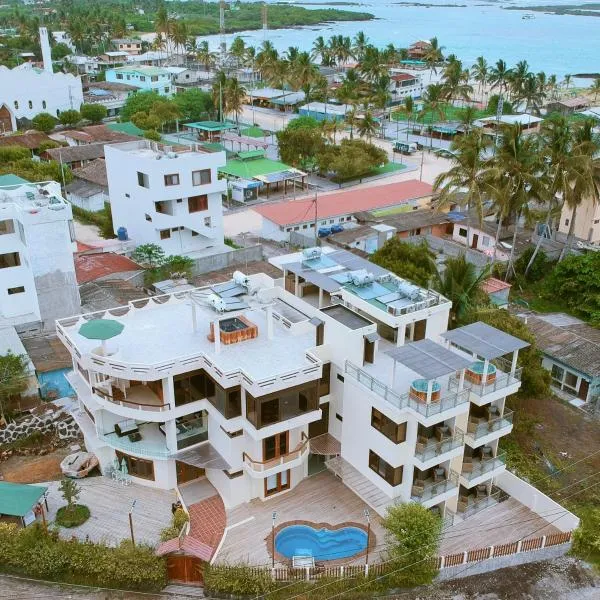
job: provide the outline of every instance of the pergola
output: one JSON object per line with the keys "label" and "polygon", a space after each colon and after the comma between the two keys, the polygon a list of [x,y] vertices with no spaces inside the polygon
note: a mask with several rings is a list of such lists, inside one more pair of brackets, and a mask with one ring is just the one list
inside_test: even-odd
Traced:
{"label": "pergola", "polygon": [[208,121],[199,121],[201,122],[196,122],[184,124],[184,127],[195,132],[199,140],[212,142],[215,141],[219,141],[223,132],[238,128],[235,124],[230,122]]}

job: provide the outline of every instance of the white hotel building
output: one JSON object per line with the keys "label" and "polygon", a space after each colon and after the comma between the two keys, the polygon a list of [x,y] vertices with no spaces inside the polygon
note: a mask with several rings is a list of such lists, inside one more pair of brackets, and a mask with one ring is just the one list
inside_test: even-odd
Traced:
{"label": "white hotel building", "polygon": [[80,300],[74,266],[73,253],[75,249],[71,205],[62,198],[59,184],[55,181],[32,183],[15,176],[8,175],[0,179],[9,185],[0,185],[0,325],[20,326],[21,330],[54,329],[56,319],[80,311]]}
{"label": "white hotel building", "polygon": [[[208,477],[228,508],[255,498],[263,499],[292,489],[307,476],[326,466],[381,515],[390,503],[414,501],[448,516],[467,516],[497,499],[495,480],[506,468],[498,449],[498,439],[512,431],[512,414],[505,406],[506,397],[519,389],[518,351],[528,344],[481,323],[446,332],[450,302],[439,294],[413,285],[346,251],[323,252],[314,249],[281,258],[284,279],[236,273],[232,282],[163,297],[146,298],[106,313],[59,320],[57,333],[72,355],[74,370],[69,379],[78,394],[80,411],[75,415],[84,433],[87,449],[96,453],[106,471],[116,458],[126,461],[134,482],[169,489],[196,478]],[[77,334],[82,322],[102,316],[124,323],[124,332],[109,341],[104,354],[100,344]]]}
{"label": "white hotel building", "polygon": [[160,245],[167,254],[193,254],[223,245],[222,193],[226,193],[226,181],[218,179],[217,169],[225,164],[225,152],[207,152],[186,147],[174,149],[148,140],[141,140],[105,146],[105,158],[114,230],[125,227],[129,236],[136,244],[154,243]]}

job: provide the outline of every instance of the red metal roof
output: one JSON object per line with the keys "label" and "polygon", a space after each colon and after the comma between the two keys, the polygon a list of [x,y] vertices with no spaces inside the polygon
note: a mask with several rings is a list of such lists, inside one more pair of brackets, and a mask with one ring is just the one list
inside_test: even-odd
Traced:
{"label": "red metal roof", "polygon": [[495,278],[490,277],[481,284],[481,289],[486,293],[492,293],[500,291],[505,289],[509,289],[513,286],[508,283]]}
{"label": "red metal roof", "polygon": [[[360,212],[386,208],[407,203],[412,200],[432,195],[434,190],[430,184],[416,180],[410,180],[403,182],[339,192],[319,196],[317,204],[317,219],[323,219]],[[281,226],[305,223],[313,220],[315,214],[314,197],[303,199],[277,202],[252,208],[263,217]]]}
{"label": "red metal roof", "polygon": [[397,82],[402,81],[413,80],[417,78],[415,75],[412,75],[408,73],[398,73],[391,76],[390,79]]}
{"label": "red metal roof", "polygon": [[109,252],[100,252],[87,254],[84,253],[76,254],[74,258],[77,282],[82,284],[97,280],[117,273],[139,271],[143,268],[127,257]]}

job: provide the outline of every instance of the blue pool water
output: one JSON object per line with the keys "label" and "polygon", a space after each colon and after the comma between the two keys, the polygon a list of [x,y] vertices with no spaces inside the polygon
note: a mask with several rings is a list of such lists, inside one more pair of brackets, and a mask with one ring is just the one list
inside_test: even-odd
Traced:
{"label": "blue pool water", "polygon": [[59,369],[42,373],[38,373],[38,379],[40,386],[40,390],[41,394],[44,399],[56,399],[75,395],[75,392],[66,379],[64,375],[73,370],[69,368],[64,369]]}
{"label": "blue pool water", "polygon": [[317,529],[307,525],[290,525],[282,529],[275,537],[275,548],[278,553],[288,558],[295,556],[311,556],[316,560],[335,560],[350,557],[365,550],[367,546],[367,533],[361,528],[349,526],[337,530]]}
{"label": "blue pool water", "polygon": [[[470,371],[477,374],[482,375],[484,370],[484,361],[478,361],[474,363],[469,367]],[[488,364],[487,375],[496,373],[496,367],[492,364]]]}
{"label": "blue pool water", "polygon": [[[411,386],[415,391],[422,392],[427,392],[428,384],[428,380],[424,379],[417,379],[412,382]],[[432,385],[432,392],[437,392],[441,390],[441,386],[439,382],[434,381]]]}

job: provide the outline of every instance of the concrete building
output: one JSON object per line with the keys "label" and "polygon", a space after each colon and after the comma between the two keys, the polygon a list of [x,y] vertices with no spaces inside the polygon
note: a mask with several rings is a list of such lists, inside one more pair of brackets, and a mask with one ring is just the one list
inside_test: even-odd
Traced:
{"label": "concrete building", "polygon": [[107,110],[107,116],[112,117],[117,116],[120,112],[126,101],[129,96],[138,90],[135,86],[120,83],[102,82],[92,82],[84,85],[84,102],[88,104],[102,104]]}
{"label": "concrete building", "polygon": [[51,34],[56,44],[63,44],[67,46],[72,52],[76,52],[76,48],[68,32],[64,31],[52,31]]}
{"label": "concrete building", "polygon": [[391,105],[402,103],[406,97],[420,98],[424,89],[424,85],[419,75],[408,73],[399,69],[390,69],[390,83]]}
{"label": "concrete building", "polygon": [[[584,199],[581,204],[577,209],[573,235],[579,241],[596,245],[600,245],[600,203],[593,202],[592,199]],[[573,210],[565,203],[562,208],[557,238],[566,241],[570,229]]]}
{"label": "concrete building", "polygon": [[108,183],[105,160],[102,157],[92,161],[85,166],[74,170],[73,172],[74,180],[66,186],[66,192],[68,201],[74,205],[89,211],[96,212],[102,210],[106,203],[110,202],[108,187]]}
{"label": "concrete building", "polygon": [[166,147],[146,140],[105,146],[106,167],[114,230],[125,227],[129,235],[136,244],[155,243],[160,245],[167,254],[192,254],[223,245],[222,194],[226,192],[226,181],[218,179],[217,168],[225,164],[225,152],[203,152],[198,149]]}
{"label": "concrete building", "polygon": [[125,52],[129,55],[138,55],[141,53],[142,43],[141,39],[134,39],[129,38],[125,39],[112,39],[111,42],[116,48],[119,52]]}
{"label": "concrete building", "polygon": [[518,351],[528,344],[481,323],[446,332],[450,302],[435,292],[417,287],[349,252],[314,249],[274,259],[282,268],[283,279],[275,280],[263,274],[247,276],[237,271],[229,282],[128,304],[112,317],[124,324],[123,332],[103,345],[78,334],[85,317],[60,321],[56,330],[74,358],[70,384],[77,390],[80,410],[75,416],[84,434],[86,447],[99,457],[103,471],[108,474],[116,458],[127,463],[129,474],[136,483],[167,489],[206,477],[218,491],[226,509],[255,498],[266,499],[296,487],[304,478],[326,466],[380,515],[396,502],[416,502],[452,520],[462,520],[498,501],[497,479],[505,470],[504,455],[498,451],[498,440],[512,431],[512,412],[505,408],[505,398],[519,389]]}
{"label": "concrete building", "polygon": [[55,319],[76,313],[81,309],[73,259],[74,241],[71,206],[61,196],[60,185],[54,181],[31,183],[18,177],[8,175],[0,177],[0,322],[4,325],[26,325],[34,328],[53,329]]}
{"label": "concrete building", "polygon": [[173,94],[174,90],[171,81],[171,74],[165,69],[157,67],[141,66],[124,66],[105,70],[105,75],[106,81],[110,83],[122,83],[133,86],[144,91],[154,91],[163,96],[169,96]]}

